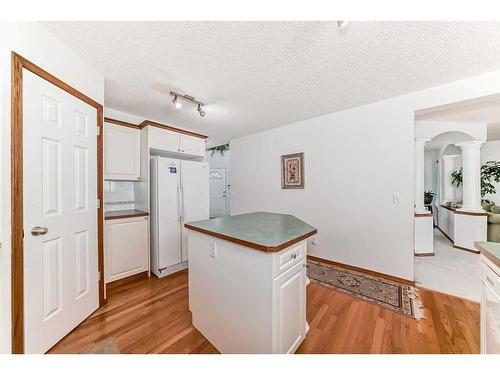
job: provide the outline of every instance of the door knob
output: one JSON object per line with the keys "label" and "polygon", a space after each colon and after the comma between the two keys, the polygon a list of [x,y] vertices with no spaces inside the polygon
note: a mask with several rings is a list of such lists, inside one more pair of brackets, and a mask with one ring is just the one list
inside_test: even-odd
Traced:
{"label": "door knob", "polygon": [[48,231],[49,230],[45,227],[36,226],[32,228],[31,233],[34,236],[43,235],[47,233]]}

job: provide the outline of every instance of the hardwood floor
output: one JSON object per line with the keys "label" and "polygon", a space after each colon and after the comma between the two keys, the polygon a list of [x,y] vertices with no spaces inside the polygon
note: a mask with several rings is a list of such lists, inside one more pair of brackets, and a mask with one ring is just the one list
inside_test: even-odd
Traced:
{"label": "hardwood floor", "polygon": [[[310,331],[296,353],[479,353],[479,305],[474,302],[427,290],[419,290],[426,318],[418,321],[354,298],[312,282],[307,288],[307,319],[310,325]],[[94,313],[49,351],[49,353],[80,353],[96,342],[113,336],[121,353],[217,353],[217,350],[191,325],[191,314],[188,309],[188,294],[187,271],[183,271],[163,279],[151,278],[132,282],[125,285],[119,285],[108,290],[108,304]]]}

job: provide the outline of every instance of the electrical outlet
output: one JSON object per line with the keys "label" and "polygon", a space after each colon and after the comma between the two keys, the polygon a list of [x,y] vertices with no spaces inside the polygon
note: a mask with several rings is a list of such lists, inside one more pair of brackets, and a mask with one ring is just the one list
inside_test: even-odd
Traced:
{"label": "electrical outlet", "polygon": [[210,243],[210,250],[209,255],[214,258],[218,257],[217,256],[217,253],[216,244],[217,243],[214,242]]}
{"label": "electrical outlet", "polygon": [[311,241],[311,244],[314,245],[318,245],[318,241],[317,237],[313,237]]}
{"label": "electrical outlet", "polygon": [[401,202],[401,195],[399,194],[393,194],[393,204],[400,204]]}

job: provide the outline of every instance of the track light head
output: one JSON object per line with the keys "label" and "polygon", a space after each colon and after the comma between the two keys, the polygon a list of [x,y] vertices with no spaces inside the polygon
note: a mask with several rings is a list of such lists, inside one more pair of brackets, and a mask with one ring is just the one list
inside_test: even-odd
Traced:
{"label": "track light head", "polygon": [[201,108],[201,104],[198,104],[197,110],[200,116],[200,117],[204,117],[205,115],[205,110],[204,112]]}
{"label": "track light head", "polygon": [[174,95],[174,99],[172,101],[173,104],[175,105],[176,109],[180,109],[182,108],[182,104],[178,101],[178,99],[177,95]]}

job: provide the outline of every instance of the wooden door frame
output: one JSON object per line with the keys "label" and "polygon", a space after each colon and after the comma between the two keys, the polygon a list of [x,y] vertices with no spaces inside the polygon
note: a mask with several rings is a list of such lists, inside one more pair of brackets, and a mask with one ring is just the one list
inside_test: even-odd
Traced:
{"label": "wooden door frame", "polygon": [[33,73],[93,107],[97,109],[97,125],[100,133],[97,139],[97,197],[102,203],[97,210],[98,258],[98,269],[100,273],[99,288],[99,306],[105,305],[104,280],[103,231],[103,106],[92,99],[13,51],[11,55],[11,201],[11,295],[12,353],[24,353],[24,259],[23,236],[24,223],[23,214],[23,68]]}

